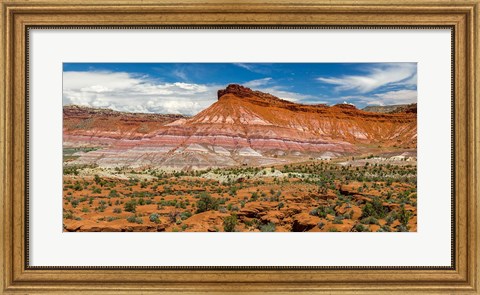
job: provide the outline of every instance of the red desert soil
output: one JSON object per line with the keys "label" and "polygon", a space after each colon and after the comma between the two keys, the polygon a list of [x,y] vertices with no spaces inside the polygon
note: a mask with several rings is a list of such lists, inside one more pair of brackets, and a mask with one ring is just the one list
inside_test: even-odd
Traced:
{"label": "red desert soil", "polygon": [[[388,169],[384,166],[339,169],[333,164],[322,162],[313,162],[272,168],[282,173],[282,177],[256,177],[224,183],[203,177],[197,173],[187,172],[180,174],[154,174],[157,178],[150,180],[107,178],[69,175],[64,177],[64,231],[223,231],[227,230],[244,231],[416,231],[416,168],[406,165]],[[262,175],[262,171],[251,168],[237,168],[217,173]],[[391,172],[398,176],[397,181],[381,176]],[[292,176],[305,170],[309,176],[298,178]],[[366,180],[363,175],[375,173],[380,175]],[[228,218],[234,221],[229,229],[227,222]]]}

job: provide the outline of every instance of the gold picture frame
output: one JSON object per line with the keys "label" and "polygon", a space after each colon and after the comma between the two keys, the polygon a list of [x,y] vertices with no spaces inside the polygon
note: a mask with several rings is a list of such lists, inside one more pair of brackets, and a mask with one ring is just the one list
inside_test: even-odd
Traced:
{"label": "gold picture frame", "polygon": [[[207,0],[200,4],[192,0],[167,1],[77,0],[0,0],[2,20],[2,35],[0,95],[1,130],[0,149],[1,209],[2,293],[79,293],[88,294],[101,293],[122,294],[126,293],[217,292],[236,292],[352,293],[446,293],[478,294],[480,288],[479,271],[480,260],[478,239],[480,235],[478,218],[479,210],[480,143],[479,70],[478,51],[480,2],[476,0],[468,1],[409,0],[405,1],[375,0],[348,0],[332,1],[314,0],[257,2],[248,0],[234,1]],[[347,268],[257,267],[178,267],[174,268],[134,267],[126,268],[114,267],[28,267],[28,208],[27,204],[28,172],[28,140],[26,136],[28,111],[28,82],[27,78],[28,50],[27,34],[30,27],[117,27],[117,28],[159,26],[181,27],[186,26],[315,26],[381,28],[396,27],[448,27],[452,29],[454,38],[452,42],[454,67],[453,89],[454,173],[454,201],[452,208],[454,241],[451,267],[425,268],[353,267]]]}

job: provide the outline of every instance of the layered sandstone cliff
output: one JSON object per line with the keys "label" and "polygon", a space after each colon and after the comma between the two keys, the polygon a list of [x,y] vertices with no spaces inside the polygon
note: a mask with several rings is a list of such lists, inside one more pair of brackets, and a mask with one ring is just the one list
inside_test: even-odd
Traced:
{"label": "layered sandstone cliff", "polygon": [[265,165],[285,161],[289,161],[293,158],[314,157],[324,153],[347,154],[354,154],[360,146],[416,148],[417,125],[416,120],[416,105],[412,105],[393,113],[377,113],[360,110],[351,105],[343,104],[332,106],[299,104],[281,99],[270,94],[252,90],[241,85],[231,84],[226,89],[218,90],[218,100],[208,108],[190,118],[174,115],[142,114],[121,113],[108,110],[98,110],[71,106],[64,108],[64,146],[70,147],[81,146],[96,146],[102,148],[81,155],[72,164],[97,164],[103,166],[148,166],[169,167],[173,169],[195,169],[241,165]]}

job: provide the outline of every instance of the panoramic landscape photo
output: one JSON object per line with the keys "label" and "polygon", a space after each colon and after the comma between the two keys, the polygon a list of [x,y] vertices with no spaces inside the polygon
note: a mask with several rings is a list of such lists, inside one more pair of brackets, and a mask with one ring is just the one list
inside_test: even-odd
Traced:
{"label": "panoramic landscape photo", "polygon": [[417,63],[390,63],[63,63],[63,232],[417,232]]}

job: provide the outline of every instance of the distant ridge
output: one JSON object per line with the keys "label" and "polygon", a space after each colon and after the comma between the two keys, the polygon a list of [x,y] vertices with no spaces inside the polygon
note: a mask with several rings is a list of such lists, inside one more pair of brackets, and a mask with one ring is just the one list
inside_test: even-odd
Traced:
{"label": "distant ridge", "polygon": [[81,135],[101,137],[101,136],[113,138],[138,138],[154,131],[166,124],[182,119],[189,118],[182,115],[174,114],[131,113],[129,112],[123,112],[102,108],[94,108],[85,106],[73,105],[65,105],[63,108],[63,126],[64,134],[73,135]]}
{"label": "distant ridge", "polygon": [[364,108],[363,109],[363,110],[368,112],[383,113],[397,113],[401,112],[412,113],[416,113],[417,106],[416,102],[412,104],[401,104],[397,105],[379,106],[368,106]]}
{"label": "distant ridge", "polygon": [[137,116],[155,118],[171,118],[175,120],[180,118],[184,118],[188,117],[183,115],[177,114],[163,114],[151,113],[133,112],[129,112],[117,111],[112,109],[106,108],[96,108],[87,106],[77,105],[63,105],[63,111],[64,115],[71,116],[77,115],[81,116],[90,115],[95,115],[118,116],[124,116],[133,117]]}

